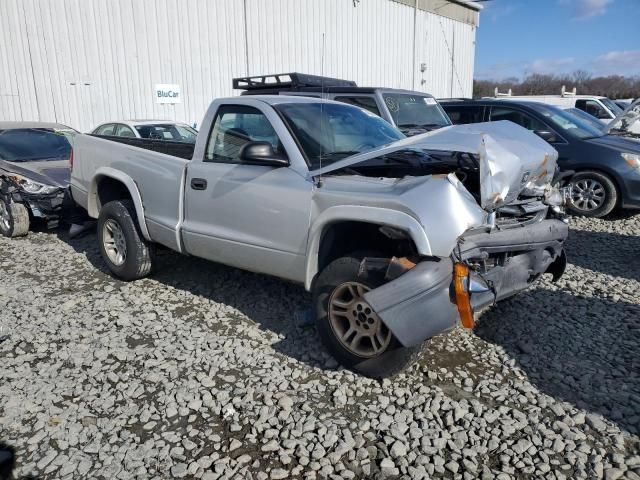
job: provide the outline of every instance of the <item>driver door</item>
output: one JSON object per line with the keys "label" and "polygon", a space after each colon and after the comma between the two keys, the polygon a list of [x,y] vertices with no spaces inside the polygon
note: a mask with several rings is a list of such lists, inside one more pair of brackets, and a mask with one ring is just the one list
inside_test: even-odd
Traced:
{"label": "driver door", "polygon": [[[293,168],[243,164],[239,153],[246,143],[254,141],[270,142],[277,152],[287,154],[277,132],[267,114],[259,106],[225,104],[218,109],[209,132],[204,159],[194,159],[188,167],[185,188],[185,207],[182,233],[185,250],[190,254],[251,271],[267,273],[296,281],[304,279],[306,245],[310,214],[312,183]],[[279,124],[281,133],[285,127]]]}

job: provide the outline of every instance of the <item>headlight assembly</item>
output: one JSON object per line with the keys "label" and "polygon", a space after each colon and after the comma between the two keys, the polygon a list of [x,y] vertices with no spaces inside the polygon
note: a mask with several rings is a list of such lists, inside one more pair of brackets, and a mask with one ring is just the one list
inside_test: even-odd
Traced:
{"label": "headlight assembly", "polygon": [[13,175],[12,177],[22,191],[31,194],[50,194],[56,192],[60,187],[52,186],[36,182],[26,177],[18,175]]}
{"label": "headlight assembly", "polygon": [[621,154],[626,163],[633,168],[637,170],[640,170],[640,154],[626,153],[626,152]]}

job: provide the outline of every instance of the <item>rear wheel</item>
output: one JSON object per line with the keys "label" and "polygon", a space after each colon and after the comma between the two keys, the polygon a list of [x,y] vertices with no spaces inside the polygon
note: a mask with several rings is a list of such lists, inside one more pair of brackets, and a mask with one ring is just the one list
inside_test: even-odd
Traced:
{"label": "rear wheel", "polygon": [[356,256],[347,256],[335,260],[321,272],[315,282],[313,294],[317,328],[323,345],[343,366],[364,375],[376,378],[383,378],[391,376],[399,372],[409,365],[421,350],[421,346],[408,348],[402,346],[364,298],[365,293],[385,283],[383,275],[371,273],[360,275],[360,258]]}
{"label": "rear wheel", "polygon": [[618,200],[618,192],[614,183],[611,178],[604,174],[596,171],[582,171],[573,176],[571,182],[573,186],[571,199],[569,205],[571,211],[577,214],[589,217],[602,217],[612,212],[616,205]]}
{"label": "rear wheel", "polygon": [[29,213],[27,207],[20,203],[15,203],[0,197],[0,233],[6,237],[16,237],[28,235],[29,225]]}
{"label": "rear wheel", "polygon": [[139,279],[149,274],[152,268],[154,252],[154,245],[144,239],[139,229],[137,217],[132,200],[117,200],[108,203],[101,209],[98,221],[98,239],[101,253],[108,267],[115,276],[127,281]]}

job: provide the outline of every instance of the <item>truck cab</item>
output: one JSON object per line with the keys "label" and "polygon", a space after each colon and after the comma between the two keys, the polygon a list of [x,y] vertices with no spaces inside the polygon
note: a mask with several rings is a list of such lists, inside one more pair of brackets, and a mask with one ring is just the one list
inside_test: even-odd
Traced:
{"label": "truck cab", "polygon": [[280,95],[314,97],[332,100],[353,105],[364,109],[382,118],[408,136],[414,135],[451,125],[450,120],[435,98],[427,93],[401,89],[374,87],[359,87],[354,81],[297,73],[288,73],[250,77],[234,78],[233,89],[242,90],[242,95],[254,95],[275,94]]}

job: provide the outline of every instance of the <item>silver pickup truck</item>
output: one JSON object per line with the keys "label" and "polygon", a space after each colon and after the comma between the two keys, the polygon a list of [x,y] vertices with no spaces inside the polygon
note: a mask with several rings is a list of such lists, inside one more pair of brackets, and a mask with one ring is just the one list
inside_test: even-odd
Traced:
{"label": "silver pickup truck", "polygon": [[454,126],[409,138],[377,116],[355,106],[313,98],[263,95],[215,100],[202,123],[191,160],[87,135],[76,137],[71,183],[72,196],[98,223],[98,243],[109,270],[123,280],[134,280],[151,273],[156,243],[185,254],[298,282],[313,294],[313,310],[321,341],[336,359],[350,369],[378,378],[394,374],[410,362],[426,339],[457,326],[473,327],[475,312],[526,288],[544,272],[559,278],[567,262],[562,248],[568,232],[562,211],[564,196],[553,186],[557,154],[547,143],[515,124],[504,122]]}

